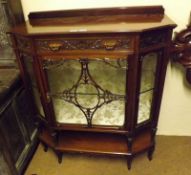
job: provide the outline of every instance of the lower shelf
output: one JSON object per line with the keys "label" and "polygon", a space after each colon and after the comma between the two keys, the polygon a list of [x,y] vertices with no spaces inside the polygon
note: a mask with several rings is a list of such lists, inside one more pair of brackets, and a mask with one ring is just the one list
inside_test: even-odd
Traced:
{"label": "lower shelf", "polygon": [[115,134],[107,133],[93,133],[85,132],[67,131],[63,131],[63,132],[59,134],[59,138],[57,144],[55,144],[53,137],[51,137],[50,133],[46,130],[44,130],[39,137],[42,142],[56,151],[65,152],[70,152],[91,153],[99,154],[120,155],[132,155],[140,153],[140,152],[148,150],[152,146],[150,132],[146,132],[142,133],[136,137],[134,138],[132,146],[132,151],[129,150],[127,142],[127,137],[124,135]]}

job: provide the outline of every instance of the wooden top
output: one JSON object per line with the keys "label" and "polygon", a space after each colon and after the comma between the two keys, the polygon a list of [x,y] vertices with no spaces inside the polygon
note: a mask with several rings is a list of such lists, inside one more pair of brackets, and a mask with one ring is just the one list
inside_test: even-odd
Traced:
{"label": "wooden top", "polygon": [[145,31],[151,29],[165,27],[176,27],[175,23],[168,18],[168,17],[164,15],[164,9],[160,6],[154,6],[150,7],[142,7],[120,8],[94,9],[82,10],[52,11],[54,12],[38,12],[29,14],[29,19],[26,23],[16,27],[11,30],[12,33],[16,33],[26,35],[38,35],[65,34],[98,33],[111,33],[136,32],[140,32]]}

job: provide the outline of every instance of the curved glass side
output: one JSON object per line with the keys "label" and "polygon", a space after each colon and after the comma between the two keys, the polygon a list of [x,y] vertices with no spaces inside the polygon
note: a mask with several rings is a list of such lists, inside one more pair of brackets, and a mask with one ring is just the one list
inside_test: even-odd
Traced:
{"label": "curved glass side", "polygon": [[138,115],[137,124],[139,124],[146,121],[150,119],[150,115],[151,111],[152,103],[154,88],[155,80],[156,76],[156,71],[158,56],[159,53],[157,52],[153,52],[147,54],[140,59],[142,59],[141,72],[140,93],[139,96]]}

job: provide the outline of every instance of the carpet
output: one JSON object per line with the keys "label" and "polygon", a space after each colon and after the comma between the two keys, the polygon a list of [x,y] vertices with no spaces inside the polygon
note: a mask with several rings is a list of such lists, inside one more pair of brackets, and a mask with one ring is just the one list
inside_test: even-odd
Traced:
{"label": "carpet", "polygon": [[126,174],[135,175],[187,175],[191,174],[191,137],[165,136],[156,136],[156,149],[153,156],[153,161],[148,161],[146,153],[134,158],[132,163],[132,167],[130,171],[127,169],[126,158],[122,157],[99,156],[79,154],[64,154],[63,159],[61,164],[58,163],[57,158],[51,149],[50,149],[45,153],[41,144],[38,147],[36,152],[27,169],[26,170],[25,175],[128,175]]}

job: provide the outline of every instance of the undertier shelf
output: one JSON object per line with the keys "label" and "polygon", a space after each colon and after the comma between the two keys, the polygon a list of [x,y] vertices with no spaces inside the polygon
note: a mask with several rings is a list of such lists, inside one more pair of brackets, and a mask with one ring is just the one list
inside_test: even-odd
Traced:
{"label": "undertier shelf", "polygon": [[[99,154],[116,155],[128,155],[130,154],[128,148],[127,141],[127,137],[123,135],[107,133],[93,133],[69,131],[65,131],[61,133],[60,133],[58,142],[56,145],[53,138],[47,130],[44,130],[40,135],[39,137],[42,142],[56,151],[67,152],[91,153]],[[152,145],[151,142],[150,132],[144,132],[139,135],[135,138],[134,139],[132,149],[132,154],[136,154],[140,152],[148,150]]]}

